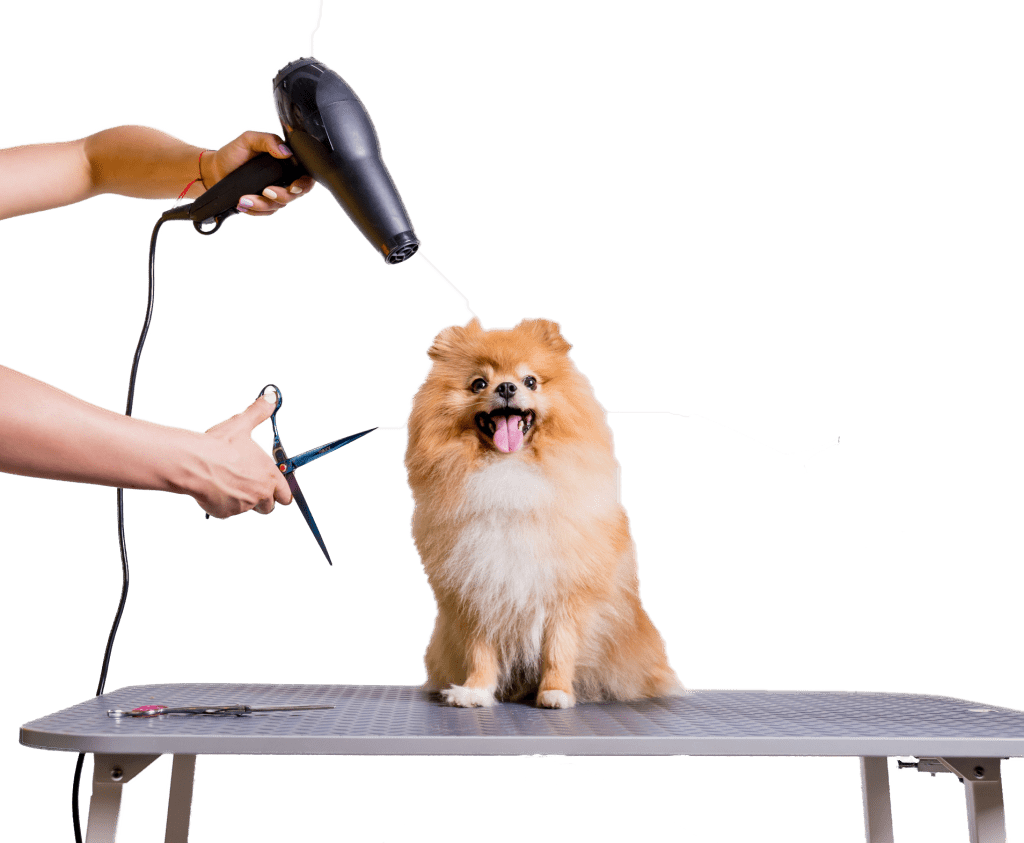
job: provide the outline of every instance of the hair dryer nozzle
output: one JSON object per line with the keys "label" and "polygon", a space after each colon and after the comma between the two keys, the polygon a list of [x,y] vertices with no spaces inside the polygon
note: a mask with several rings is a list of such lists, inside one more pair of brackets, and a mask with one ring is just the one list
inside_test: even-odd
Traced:
{"label": "hair dryer nozzle", "polygon": [[275,100],[287,143],[308,173],[331,192],[363,234],[383,255],[387,263],[398,263],[412,256],[420,246],[407,212],[381,157],[376,133],[364,106],[342,78],[314,59],[300,59],[284,67],[274,80]]}
{"label": "hair dryer nozzle", "polygon": [[419,247],[419,242],[412,230],[400,234],[383,244],[385,252],[385,259],[388,264],[394,264],[402,262],[415,254]]}

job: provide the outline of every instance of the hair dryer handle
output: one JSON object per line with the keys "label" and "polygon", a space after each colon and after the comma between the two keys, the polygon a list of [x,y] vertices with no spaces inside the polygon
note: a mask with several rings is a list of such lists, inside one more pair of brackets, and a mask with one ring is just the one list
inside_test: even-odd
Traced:
{"label": "hair dryer handle", "polygon": [[[261,153],[227,175],[192,203],[172,209],[163,216],[168,219],[189,219],[200,233],[211,234],[218,229],[223,220],[236,212],[239,199],[246,195],[259,195],[270,185],[287,185],[308,173],[294,158],[278,159],[267,153]],[[204,230],[201,226],[215,223],[215,228]]]}

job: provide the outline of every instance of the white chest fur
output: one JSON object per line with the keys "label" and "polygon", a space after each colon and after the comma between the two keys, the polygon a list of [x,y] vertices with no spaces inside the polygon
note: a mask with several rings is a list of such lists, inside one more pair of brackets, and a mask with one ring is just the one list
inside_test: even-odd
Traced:
{"label": "white chest fur", "polygon": [[468,482],[461,513],[462,530],[448,561],[450,579],[457,584],[462,596],[489,628],[522,636],[539,647],[545,605],[551,598],[556,582],[557,561],[552,519],[557,502],[556,492],[540,470],[514,458],[496,460],[475,474]]}
{"label": "white chest fur", "polygon": [[493,513],[506,513],[512,516],[549,508],[554,500],[554,489],[539,469],[514,457],[493,460],[471,476],[467,484],[464,502],[465,508],[474,514]]}

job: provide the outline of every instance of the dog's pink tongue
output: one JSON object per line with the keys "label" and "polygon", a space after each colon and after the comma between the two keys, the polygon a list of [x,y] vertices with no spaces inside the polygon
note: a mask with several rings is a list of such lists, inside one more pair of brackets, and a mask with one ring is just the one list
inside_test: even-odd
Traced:
{"label": "dog's pink tongue", "polygon": [[505,453],[511,453],[519,449],[523,440],[523,432],[518,428],[519,416],[508,416],[495,419],[497,427],[493,439],[496,446]]}

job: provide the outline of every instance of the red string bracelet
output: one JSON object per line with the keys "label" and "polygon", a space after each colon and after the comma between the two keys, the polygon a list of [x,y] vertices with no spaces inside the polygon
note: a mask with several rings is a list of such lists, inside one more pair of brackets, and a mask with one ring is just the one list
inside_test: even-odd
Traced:
{"label": "red string bracelet", "polygon": [[195,178],[187,183],[180,196],[174,202],[180,202],[188,192],[188,188],[190,187],[198,181],[203,181],[203,186],[205,187],[206,183],[203,179],[203,154],[207,151],[203,149],[203,153],[199,153],[199,178]]}

